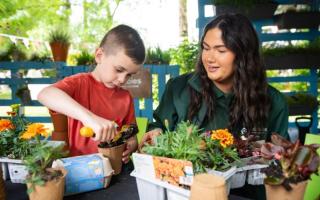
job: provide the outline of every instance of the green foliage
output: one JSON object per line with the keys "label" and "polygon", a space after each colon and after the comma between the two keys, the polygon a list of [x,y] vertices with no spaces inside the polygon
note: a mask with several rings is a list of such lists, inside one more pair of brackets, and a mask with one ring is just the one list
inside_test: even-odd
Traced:
{"label": "green foliage", "polygon": [[95,57],[87,51],[86,50],[82,50],[80,54],[75,56],[76,64],[77,66],[82,65],[93,65],[95,62]]}
{"label": "green foliage", "polygon": [[0,0],[0,32],[3,33],[21,36],[28,36],[28,32],[31,30],[46,26],[49,24],[57,24],[66,23],[69,18],[70,10],[68,1],[62,0],[54,0],[50,1],[44,0]]}
{"label": "green foliage", "polygon": [[201,162],[201,160],[205,159],[205,152],[200,149],[201,144],[202,140],[199,136],[200,130],[194,125],[188,122],[181,122],[177,127],[177,131],[167,131],[156,138],[155,145],[148,145],[143,148],[143,151],[147,153],[152,155],[178,159],[187,160],[192,162],[194,166],[194,172],[205,172],[205,166]]}
{"label": "green foliage", "polygon": [[[27,141],[20,138],[21,134],[25,131],[27,125],[30,124],[24,117],[19,115],[19,111],[20,105],[18,104],[13,104],[15,105],[11,105],[12,111],[10,111],[10,117],[9,119],[1,119],[0,122],[0,157],[7,157],[13,159],[20,159],[26,156],[31,154],[35,145]],[[9,120],[10,122],[13,126],[11,128],[7,127],[6,129],[5,124],[4,125],[5,120]]]}
{"label": "green foliage", "polygon": [[263,48],[262,50],[262,54],[266,56],[279,56],[291,54],[319,54],[320,52],[320,37],[317,37],[315,40],[309,43],[303,43],[296,45],[290,45],[286,46],[274,47]]}
{"label": "green foliage", "polygon": [[266,168],[261,171],[266,174],[265,183],[272,185],[283,185],[288,191],[292,189],[289,183],[298,183],[303,181],[308,180],[313,173],[317,173],[319,169],[320,160],[319,156],[316,151],[320,146],[319,144],[301,145],[298,139],[294,144],[277,134],[272,134],[271,143],[266,143],[262,145],[261,150],[261,155],[266,159],[270,159],[271,161],[270,165]]}
{"label": "green foliage", "polygon": [[158,47],[154,49],[152,48],[148,48],[147,50],[147,54],[145,64],[153,64],[157,65],[164,64],[169,64],[170,62],[170,55],[169,51],[163,51],[159,48],[161,47]]}
{"label": "green foliage", "polygon": [[174,49],[170,49],[171,59],[171,63],[169,64],[176,64],[180,66],[180,72],[181,74],[193,71],[195,67],[197,60],[199,52],[199,48],[197,43],[192,43],[187,40],[184,40],[178,47]]}
{"label": "green foliage", "polygon": [[53,61],[50,54],[47,52],[40,53],[36,52],[34,53],[32,53],[29,59],[29,61],[42,62],[51,62]]}
{"label": "green foliage", "polygon": [[26,51],[27,51],[25,46],[19,43],[15,44],[14,43],[10,43],[8,47],[2,52],[2,56],[0,57],[4,57],[9,60],[6,61],[23,61],[27,58],[27,54]]}
{"label": "green foliage", "polygon": [[40,185],[40,186],[45,184],[45,182],[56,179],[62,176],[63,176],[62,172],[58,170],[51,171],[47,170],[52,167],[52,162],[55,160],[66,156],[66,152],[63,151],[64,146],[63,144],[56,146],[52,146],[45,143],[42,143],[42,145],[37,145],[33,153],[24,159],[23,162],[27,169],[29,173],[29,174],[26,179],[26,183],[32,184],[30,185],[32,186],[28,189],[28,193],[31,193],[34,189],[35,185]]}
{"label": "green foliage", "polygon": [[178,159],[187,160],[192,162],[195,173],[204,172],[206,168],[218,170],[222,170],[226,169],[230,167],[234,161],[238,160],[238,155],[236,151],[232,146],[224,148],[221,146],[218,140],[214,140],[209,137],[205,134],[200,135],[201,129],[194,125],[189,122],[182,122],[177,125],[177,129],[174,131],[167,131],[157,137],[154,145],[146,145],[142,150],[147,153],[152,155],[165,157]]}
{"label": "green foliage", "polygon": [[58,28],[53,30],[49,33],[49,37],[48,39],[50,44],[56,42],[67,45],[70,45],[71,38],[69,33],[61,28]]}

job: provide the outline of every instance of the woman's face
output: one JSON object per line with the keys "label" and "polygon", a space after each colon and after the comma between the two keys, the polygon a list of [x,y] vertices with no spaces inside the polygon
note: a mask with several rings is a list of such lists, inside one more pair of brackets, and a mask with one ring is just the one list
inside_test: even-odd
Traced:
{"label": "woman's face", "polygon": [[224,92],[230,92],[232,87],[232,79],[234,71],[234,66],[235,54],[231,50],[227,49],[222,39],[222,32],[217,28],[213,28],[207,32],[204,38],[203,42],[202,61],[208,76],[210,80],[212,80],[218,88]]}

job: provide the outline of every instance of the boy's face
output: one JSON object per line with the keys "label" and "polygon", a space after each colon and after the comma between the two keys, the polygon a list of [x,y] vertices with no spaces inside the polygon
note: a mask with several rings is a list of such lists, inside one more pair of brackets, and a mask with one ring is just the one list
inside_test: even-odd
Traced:
{"label": "boy's face", "polygon": [[137,73],[142,65],[135,64],[130,57],[125,54],[124,50],[118,49],[115,53],[107,55],[102,48],[98,48],[95,53],[95,57],[97,64],[97,66],[93,72],[94,77],[104,84],[106,87],[111,88],[119,87],[126,83],[126,82],[130,77],[133,74]]}

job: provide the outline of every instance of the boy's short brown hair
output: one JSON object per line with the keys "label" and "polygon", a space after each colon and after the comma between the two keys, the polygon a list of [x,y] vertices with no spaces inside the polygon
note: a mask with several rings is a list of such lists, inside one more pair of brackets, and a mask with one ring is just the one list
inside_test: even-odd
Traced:
{"label": "boy's short brown hair", "polygon": [[129,26],[125,25],[118,25],[110,30],[103,38],[101,42],[99,47],[102,47],[105,51],[106,54],[113,54],[120,50],[124,49],[126,55],[132,59],[134,63],[138,64],[142,64],[144,62],[145,58],[145,49],[144,44],[140,36],[137,31]]}

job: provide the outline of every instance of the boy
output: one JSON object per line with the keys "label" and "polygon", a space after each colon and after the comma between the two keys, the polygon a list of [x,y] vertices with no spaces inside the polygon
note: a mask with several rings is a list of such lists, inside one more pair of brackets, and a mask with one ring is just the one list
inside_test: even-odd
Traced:
{"label": "boy", "polygon": [[[98,143],[112,140],[116,132],[115,122],[120,127],[126,124],[135,123],[134,107],[133,100],[128,91],[121,88],[131,75],[137,73],[145,59],[145,48],[142,40],[136,30],[126,25],[119,25],[108,32],[104,37],[95,53],[96,68],[90,73],[80,73],[66,78],[50,86],[43,89],[38,96],[39,101],[50,109],[68,116],[68,135],[70,155],[73,156],[96,153]],[[128,163],[130,154],[137,149],[137,141],[136,137],[132,137],[127,142],[127,147],[123,154],[123,162]],[[95,134],[95,139],[82,137],[79,133],[82,126],[87,126],[92,128]]]}

